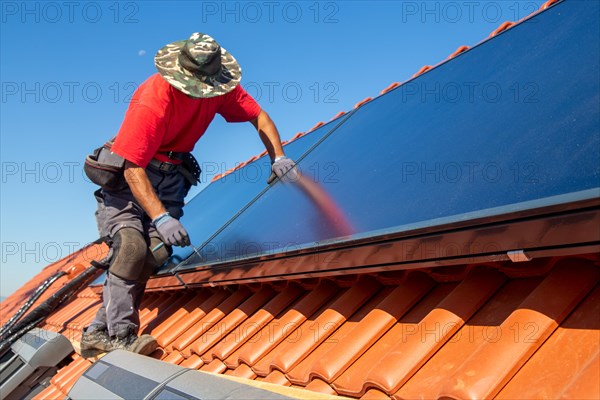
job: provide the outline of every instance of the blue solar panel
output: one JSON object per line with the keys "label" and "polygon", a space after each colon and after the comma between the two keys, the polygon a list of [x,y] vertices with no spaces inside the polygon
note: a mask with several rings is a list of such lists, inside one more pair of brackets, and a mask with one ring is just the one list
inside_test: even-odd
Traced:
{"label": "blue solar panel", "polygon": [[[600,196],[600,147],[599,120],[600,67],[598,2],[565,1],[363,106],[301,160],[299,165],[305,175],[302,182],[285,184],[280,182],[260,196],[199,250],[203,257],[192,256],[179,269],[281,252],[391,233],[399,233],[454,222],[478,219]],[[189,212],[198,219],[201,212]]]}
{"label": "blue solar panel", "polygon": [[[264,156],[245,166],[235,171],[217,181],[213,182],[186,204],[182,221],[187,230],[194,245],[201,246],[225,224],[262,192],[268,189],[266,181],[270,174],[270,160],[268,156]],[[340,123],[344,116],[324,125],[310,133],[297,139],[285,146],[286,155],[295,160],[300,159],[305,152],[313,146]],[[159,272],[167,272],[194,253],[192,247],[173,247],[173,254]]]}

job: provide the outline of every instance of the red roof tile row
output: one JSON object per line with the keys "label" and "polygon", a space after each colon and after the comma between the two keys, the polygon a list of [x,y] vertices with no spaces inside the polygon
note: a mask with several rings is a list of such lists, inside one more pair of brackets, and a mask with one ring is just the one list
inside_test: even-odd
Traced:
{"label": "red roof tile row", "polygon": [[[302,280],[271,284],[175,290],[147,293],[141,308],[142,331],[154,335],[161,346],[152,357],[190,368],[357,398],[553,398],[571,395],[600,398],[600,377],[597,373],[600,357],[600,255],[574,258],[555,258],[519,263],[520,277],[511,278],[512,262],[453,268],[461,273],[440,274],[436,269],[367,275],[344,276],[339,279]],[[86,289],[67,307],[48,318],[45,328],[79,340],[81,327],[90,322],[99,304],[99,296]],[[91,362],[76,357],[53,378],[50,386],[38,398],[62,397]]]}

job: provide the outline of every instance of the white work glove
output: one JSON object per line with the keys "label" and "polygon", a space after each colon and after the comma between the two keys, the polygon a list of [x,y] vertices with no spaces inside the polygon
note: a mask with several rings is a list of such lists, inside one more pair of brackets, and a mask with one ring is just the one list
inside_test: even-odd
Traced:
{"label": "white work glove", "polygon": [[295,182],[299,179],[300,175],[298,168],[293,160],[285,156],[280,156],[275,158],[271,168],[272,172],[267,182],[269,184],[273,182],[276,178],[280,178],[283,182]]}

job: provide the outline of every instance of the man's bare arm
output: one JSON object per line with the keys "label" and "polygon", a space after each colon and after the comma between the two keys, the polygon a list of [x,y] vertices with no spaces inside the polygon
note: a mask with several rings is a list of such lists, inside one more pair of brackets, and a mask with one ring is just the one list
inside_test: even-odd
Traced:
{"label": "man's bare arm", "polygon": [[261,111],[258,117],[250,122],[255,126],[264,145],[271,159],[272,164],[271,167],[272,174],[267,178],[267,183],[270,184],[278,177],[286,182],[295,182],[299,177],[299,171],[294,161],[285,156],[282,146],[280,136],[274,123],[265,111]]}
{"label": "man's bare arm", "polygon": [[261,111],[257,118],[250,121],[257,130],[261,139],[272,161],[277,157],[284,156],[284,152],[281,144],[281,140],[277,129],[274,123],[265,111]]}
{"label": "man's bare arm", "polygon": [[134,196],[138,203],[144,210],[151,219],[153,219],[167,212],[164,206],[155,192],[146,173],[145,169],[131,162],[127,161],[125,167],[124,176]]}

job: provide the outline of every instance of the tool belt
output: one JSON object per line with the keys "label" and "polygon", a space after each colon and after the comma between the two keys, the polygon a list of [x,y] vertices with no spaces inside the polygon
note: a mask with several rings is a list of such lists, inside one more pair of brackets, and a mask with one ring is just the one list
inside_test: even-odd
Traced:
{"label": "tool belt", "polygon": [[[100,147],[94,150],[92,154],[86,157],[84,165],[84,171],[88,178],[103,189],[109,191],[118,191],[127,187],[128,185],[124,177],[124,169],[126,160],[122,157],[112,152],[111,148],[114,142],[113,138]],[[199,164],[191,153],[175,152],[163,153],[172,160],[180,160],[182,164],[164,162],[154,159],[150,161],[149,166],[157,169],[162,172],[180,172],[191,185],[197,185],[200,177],[201,171]]]}
{"label": "tool belt", "polygon": [[181,164],[176,164],[168,162],[163,162],[156,159],[151,159],[148,166],[162,172],[169,173],[178,172],[182,174],[191,185],[197,185],[200,179],[201,169],[195,157],[190,153],[177,153],[171,152],[165,154],[172,159],[180,160]]}

